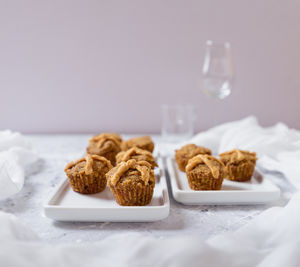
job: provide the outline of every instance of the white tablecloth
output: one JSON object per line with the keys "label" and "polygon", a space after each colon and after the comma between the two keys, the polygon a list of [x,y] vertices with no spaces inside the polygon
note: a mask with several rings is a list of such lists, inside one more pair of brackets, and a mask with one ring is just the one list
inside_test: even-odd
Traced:
{"label": "white tablecloth", "polygon": [[[64,167],[66,163],[81,156],[86,146],[89,135],[37,135],[28,137],[33,147],[37,150],[41,159],[39,161],[26,179],[24,187],[21,192],[11,198],[0,202],[0,206],[1,210],[14,214],[21,219],[24,224],[29,226],[38,233],[42,240],[52,243],[78,242],[95,241],[100,240],[115,233],[143,233],[143,235],[162,237],[178,235],[198,235],[204,240],[214,235],[234,230],[245,224],[262,211],[273,205],[284,205],[288,200],[293,189],[280,174],[270,173],[266,175],[281,187],[283,194],[279,200],[271,205],[225,206],[186,206],[175,202],[170,193],[171,201],[171,208],[169,217],[164,220],[150,223],[99,223],[55,222],[43,215],[43,204],[60,181],[65,178]],[[155,142],[160,143],[160,136],[154,136]]]}
{"label": "white tablecloth", "polygon": [[[0,211],[0,266],[97,266],[101,265],[106,266],[198,266],[202,264],[206,266],[258,266],[263,267],[272,266],[297,266],[300,240],[295,232],[300,224],[300,215],[296,212],[300,199],[299,195],[294,196],[292,201],[285,207],[291,197],[296,190],[280,173],[269,172],[265,170],[264,175],[275,183],[281,188],[282,194],[279,200],[271,205],[225,206],[185,206],[175,202],[171,197],[171,207],[170,216],[164,220],[150,223],[82,223],[54,222],[43,215],[43,204],[48,198],[54,188],[65,176],[63,170],[66,163],[81,156],[87,144],[88,135],[37,135],[28,137],[41,159],[32,168],[26,178],[24,187],[22,191],[10,198],[0,201],[0,209],[5,212],[13,214],[17,217],[10,217]],[[158,145],[161,139],[157,136],[152,137]],[[276,207],[258,216],[263,211],[272,206]]]}

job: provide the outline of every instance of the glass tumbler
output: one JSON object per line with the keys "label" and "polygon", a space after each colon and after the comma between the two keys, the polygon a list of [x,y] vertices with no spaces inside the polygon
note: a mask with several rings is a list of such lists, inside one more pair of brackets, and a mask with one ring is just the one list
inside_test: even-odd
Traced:
{"label": "glass tumbler", "polygon": [[161,133],[163,141],[169,143],[174,143],[184,141],[192,137],[194,132],[194,127],[196,115],[194,106],[190,105],[162,105],[161,108],[162,114],[162,118]]}

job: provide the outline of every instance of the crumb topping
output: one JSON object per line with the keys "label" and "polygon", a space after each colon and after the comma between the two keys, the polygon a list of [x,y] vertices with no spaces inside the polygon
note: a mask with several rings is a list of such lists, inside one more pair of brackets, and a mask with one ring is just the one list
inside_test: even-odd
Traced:
{"label": "crumb topping", "polygon": [[95,142],[97,147],[100,148],[108,141],[110,141],[114,143],[115,145],[120,146],[122,140],[120,136],[118,134],[112,133],[105,133],[98,135],[91,138],[90,139],[89,141],[91,142]]}
{"label": "crumb topping", "polygon": [[216,178],[216,179],[220,177],[220,171],[224,166],[222,162],[212,156],[208,155],[198,155],[189,160],[187,167],[186,165],[186,170],[187,172],[190,171],[200,164],[204,164],[209,168],[211,172],[213,177]]}
{"label": "crumb topping", "polygon": [[93,169],[94,161],[99,161],[103,162],[107,166],[109,170],[113,167],[110,162],[110,161],[103,157],[96,155],[85,154],[87,155],[85,157],[71,162],[67,164],[65,168],[65,172],[70,169],[77,165],[77,164],[81,162],[85,162],[84,168],[84,172],[88,175],[93,173]]}
{"label": "crumb topping", "polygon": [[85,169],[85,173],[88,175],[92,173],[93,171],[93,165],[94,161],[92,157],[90,156],[92,155],[87,154],[85,157],[86,162]]}
{"label": "crumb topping", "polygon": [[194,144],[188,144],[182,147],[178,150],[174,151],[178,154],[186,157],[187,158],[191,158],[196,155],[201,154],[207,154],[211,155],[211,150],[201,146],[198,146]]}
{"label": "crumb topping", "polygon": [[107,178],[109,178],[112,184],[116,185],[123,175],[129,170],[136,170],[140,173],[141,177],[140,178],[145,182],[143,183],[148,184],[150,179],[151,169],[151,164],[146,161],[140,161],[138,162],[134,159],[127,160],[129,161],[119,163],[119,164],[110,171],[107,174]]}
{"label": "crumb topping", "polygon": [[154,146],[154,142],[153,144],[152,140],[150,136],[142,136],[140,137],[135,137],[130,139],[126,141],[123,141],[122,146],[122,150],[126,151],[127,150],[133,147],[136,147],[147,150],[151,152],[153,152]]}
{"label": "crumb topping", "polygon": [[238,163],[244,160],[256,161],[257,159],[256,154],[255,152],[251,152],[244,150],[235,149],[227,152],[225,152],[220,154],[219,156],[227,162],[234,163]]}
{"label": "crumb topping", "polygon": [[124,161],[125,161],[129,160],[132,155],[145,155],[150,157],[153,158],[152,153],[146,150],[141,149],[137,147],[134,147],[125,152],[121,159]]}

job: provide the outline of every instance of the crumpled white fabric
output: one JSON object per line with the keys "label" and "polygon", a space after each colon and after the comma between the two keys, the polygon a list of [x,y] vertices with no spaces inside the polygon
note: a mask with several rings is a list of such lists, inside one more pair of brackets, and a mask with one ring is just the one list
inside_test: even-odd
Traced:
{"label": "crumpled white fabric", "polygon": [[24,180],[25,172],[26,167],[34,163],[38,159],[37,154],[33,151],[29,142],[19,133],[6,130],[4,131],[0,131],[0,200],[4,199],[13,195],[19,192],[22,188],[24,184]]}
{"label": "crumpled white fabric", "polygon": [[215,127],[195,135],[194,137],[187,141],[177,145],[164,145],[160,147],[160,153],[164,155],[174,155],[174,149],[180,148],[183,145],[189,143],[193,143],[197,145],[201,145],[209,148],[216,154],[237,148],[256,152],[258,157],[257,166],[260,168],[271,171],[277,171],[282,173],[296,188],[300,188],[300,158],[300,132],[296,130],[288,128],[284,123],[278,123],[271,127],[261,127],[255,117],[251,116],[241,120],[227,123]]}
{"label": "crumpled white fabric", "polygon": [[293,267],[298,267],[300,260],[300,214],[299,209],[300,193],[296,193],[286,207],[275,207],[267,210],[255,218],[249,223],[235,232],[231,232],[217,236],[206,241],[202,241],[196,234],[192,237],[176,237],[160,239],[140,234],[129,233],[116,234],[93,244],[73,244],[52,246],[38,241],[36,236],[30,229],[26,229],[14,216],[0,212],[0,266],[18,267],[41,266],[45,267],[60,266],[88,266],[93,267],[104,266],[108,267],[113,266],[129,266],[133,267],[146,266],[164,267],[168,266],[177,267],[181,266],[236,267],[280,267],[284,266]]}

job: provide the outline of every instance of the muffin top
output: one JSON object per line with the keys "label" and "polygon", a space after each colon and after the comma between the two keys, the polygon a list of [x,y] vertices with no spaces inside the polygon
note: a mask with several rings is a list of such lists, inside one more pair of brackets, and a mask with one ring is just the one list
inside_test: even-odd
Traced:
{"label": "muffin top", "polygon": [[136,147],[147,150],[150,152],[153,152],[154,148],[154,144],[150,136],[140,136],[142,137],[138,137],[132,138],[128,140],[123,142],[121,148],[122,146],[122,150],[125,151],[133,147]]}
{"label": "muffin top", "polygon": [[107,179],[109,183],[115,186],[120,181],[131,179],[132,180],[139,180],[143,181],[145,185],[149,184],[151,182],[155,182],[155,178],[153,170],[151,169],[151,165],[149,162],[145,161],[136,161],[135,159],[131,159],[125,162],[121,162],[115,167],[110,170],[106,175]]}
{"label": "muffin top", "polygon": [[177,156],[181,156],[187,158],[191,158],[195,156],[196,155],[202,154],[206,154],[211,155],[211,150],[201,146],[198,146],[194,144],[188,144],[182,147],[178,150],[176,150],[176,154]]}
{"label": "muffin top", "polygon": [[214,157],[210,155],[198,155],[189,160],[189,161],[186,167],[186,172],[187,172],[191,171],[199,166],[204,166],[208,167],[213,177],[217,179],[222,175],[224,168],[225,167],[223,163]]}
{"label": "muffin top", "polygon": [[[96,151],[94,152],[95,154],[99,154],[107,152],[111,150],[111,149],[118,148],[120,151],[120,148],[122,140],[120,136],[118,134],[114,133],[102,133],[102,134],[95,136],[89,139],[89,148],[88,150],[92,148],[93,147]],[[93,155],[93,152],[94,151],[87,151],[90,153],[91,152]]]}
{"label": "muffin top", "polygon": [[110,162],[110,161],[103,157],[96,155],[85,154],[87,155],[85,157],[71,162],[67,164],[64,170],[67,174],[71,174],[72,175],[85,173],[87,175],[91,174],[96,171],[101,171],[104,169],[107,173],[113,167]]}
{"label": "muffin top", "polygon": [[251,152],[244,150],[235,149],[230,151],[222,153],[219,155],[221,160],[226,164],[230,163],[235,164],[246,161],[250,161],[254,163],[255,163],[257,159],[256,154],[255,152]]}
{"label": "muffin top", "polygon": [[120,146],[121,142],[122,142],[122,138],[118,134],[114,133],[103,133],[99,135],[97,135],[89,139],[89,142],[93,142],[97,143],[97,147],[99,148],[103,146],[103,144],[107,142],[108,141],[110,141]]}
{"label": "muffin top", "polygon": [[152,166],[153,167],[158,166],[151,152],[147,151],[148,150],[141,149],[137,147],[134,147],[126,151],[119,152],[116,157],[118,163],[123,161],[124,162],[128,161],[130,159],[134,159],[137,161],[145,161],[149,162]]}

